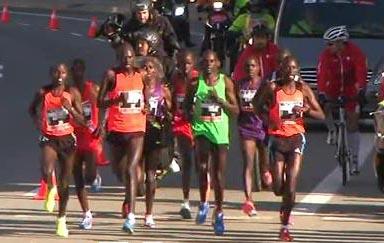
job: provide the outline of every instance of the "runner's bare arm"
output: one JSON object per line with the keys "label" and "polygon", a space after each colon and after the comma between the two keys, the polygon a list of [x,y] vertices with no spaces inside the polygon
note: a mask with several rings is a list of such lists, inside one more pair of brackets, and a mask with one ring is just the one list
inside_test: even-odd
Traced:
{"label": "runner's bare arm", "polygon": [[166,104],[168,111],[171,111],[172,107],[172,97],[171,92],[167,85],[162,85],[162,87]]}
{"label": "runner's bare arm", "polygon": [[108,69],[110,70],[107,70],[102,81],[99,93],[98,94],[97,100],[97,104],[100,109],[105,109],[114,104],[120,101],[120,98],[112,99],[113,100],[106,99],[107,91],[108,93],[109,88],[114,86],[115,84],[115,73],[112,69]]}
{"label": "runner's bare arm", "polygon": [[308,104],[307,105],[308,109],[305,112],[307,115],[316,119],[323,120],[325,119],[325,117],[324,113],[315,96],[311,88],[307,85],[303,85],[304,102]]}
{"label": "runner's bare arm", "polygon": [[29,107],[29,114],[31,117],[33,121],[36,128],[39,129],[40,129],[40,125],[39,118],[37,112],[38,106],[40,106],[43,98],[44,90],[42,89],[37,92],[36,93]]}
{"label": "runner's bare arm", "polygon": [[189,82],[187,85],[186,95],[183,109],[184,109],[186,115],[191,121],[193,112],[194,100],[195,94],[197,90],[198,82],[198,80],[196,80]]}
{"label": "runner's bare arm", "polygon": [[224,109],[228,111],[233,115],[235,115],[235,116],[239,114],[239,108],[236,96],[234,85],[231,79],[227,77],[225,77],[225,88],[226,100],[218,99],[219,103],[223,106]]}
{"label": "runner's bare arm", "polygon": [[69,90],[71,95],[72,101],[72,105],[65,104],[69,107],[66,107],[75,120],[78,124],[83,126],[87,126],[86,122],[84,118],[81,103],[81,95],[78,89],[71,86]]}
{"label": "runner's bare arm", "polygon": [[252,101],[255,112],[262,120],[264,124],[269,124],[269,111],[273,104],[274,100],[274,92],[273,92],[276,86],[275,83],[266,82],[261,86],[259,90],[254,97],[253,101]]}

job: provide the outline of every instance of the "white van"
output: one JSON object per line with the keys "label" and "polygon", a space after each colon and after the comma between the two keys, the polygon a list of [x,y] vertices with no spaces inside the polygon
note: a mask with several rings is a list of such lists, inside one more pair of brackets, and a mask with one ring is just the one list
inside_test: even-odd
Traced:
{"label": "white van", "polygon": [[[316,91],[316,68],[319,56],[321,52],[325,47],[325,43],[322,38],[324,32],[330,27],[340,25],[346,25],[350,35],[350,39],[359,46],[366,55],[368,60],[368,72],[367,79],[370,80],[372,75],[372,71],[384,54],[384,0],[282,0],[279,10],[274,37],[274,41],[282,48],[288,48],[299,60],[301,68],[301,74],[304,80]],[[366,106],[367,108],[372,106]]]}

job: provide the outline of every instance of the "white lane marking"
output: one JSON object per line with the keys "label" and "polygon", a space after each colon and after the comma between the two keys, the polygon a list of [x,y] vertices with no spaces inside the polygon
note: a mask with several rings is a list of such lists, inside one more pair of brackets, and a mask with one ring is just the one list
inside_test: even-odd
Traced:
{"label": "white lane marking", "polygon": [[4,66],[0,64],[0,79],[1,77],[2,79],[3,75],[1,72],[4,68]]}
{"label": "white lane marking", "polygon": [[23,26],[29,26],[31,25],[27,23],[23,23],[19,22],[16,24]]}
{"label": "white lane marking", "polygon": [[[46,18],[50,17],[50,14],[43,14],[27,12],[19,11],[9,11],[13,14],[20,15],[32,16],[37,17],[46,17]],[[58,15],[58,18],[66,20],[80,21],[83,22],[88,22],[91,20],[88,18],[83,18],[73,17]],[[191,31],[191,35],[199,37],[203,37],[205,35],[201,32],[197,32]],[[103,21],[101,21],[99,20],[97,21],[101,23]]]}
{"label": "white lane marking", "polygon": [[14,215],[15,218],[31,218],[35,216],[27,215]]}
{"label": "white lane marking", "polygon": [[[331,200],[333,196],[337,193],[342,186],[341,177],[342,179],[342,171],[338,165],[334,170],[317,185],[315,189],[308,194],[298,203],[294,209],[294,211],[303,211],[303,210],[307,213],[315,213],[318,209]],[[359,158],[363,158],[360,168],[369,160],[368,156],[369,156],[373,148],[373,141],[372,134],[361,134],[360,139],[360,151]],[[336,165],[336,159],[335,162]]]}
{"label": "white lane marking", "polygon": [[23,196],[32,197],[33,197],[38,193],[39,189],[39,187],[36,188],[29,192],[23,194]]}
{"label": "white lane marking", "polygon": [[[10,11],[10,13],[17,15],[33,16],[36,17],[47,17],[47,18],[51,16],[51,14],[43,14],[27,12],[17,11]],[[90,19],[74,17],[71,17],[58,15],[58,18],[66,20],[71,20],[75,21],[88,22],[90,21]]]}
{"label": "white lane marking", "polygon": [[322,217],[321,219],[325,221],[342,221],[355,222],[375,222],[380,223],[378,222],[383,222],[383,219],[381,218],[367,218],[349,217],[334,217],[330,216],[328,217]]}
{"label": "white lane marking", "polygon": [[82,34],[76,33],[74,32],[69,33],[74,36],[81,37],[84,35]]}
{"label": "white lane marking", "polygon": [[[36,195],[37,191],[39,190],[39,186],[41,186],[37,183],[8,183],[5,185],[12,186],[31,186],[35,187],[34,189],[30,191],[23,194],[23,196],[32,196]],[[107,189],[124,189],[124,187],[122,186],[104,186],[103,184],[102,188]],[[75,186],[74,185],[70,185],[70,188],[75,188]],[[87,187],[89,187],[88,185]]]}
{"label": "white lane marking", "polygon": [[106,40],[98,38],[94,39],[97,41],[104,42],[108,42]]}

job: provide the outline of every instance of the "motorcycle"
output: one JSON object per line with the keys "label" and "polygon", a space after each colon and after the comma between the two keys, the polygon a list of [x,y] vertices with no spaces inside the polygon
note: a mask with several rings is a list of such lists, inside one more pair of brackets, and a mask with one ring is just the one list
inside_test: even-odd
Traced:
{"label": "motorcycle", "polygon": [[154,8],[162,15],[168,18],[174,29],[179,41],[186,43],[189,41],[189,37],[187,31],[185,30],[189,29],[188,17],[189,19],[188,3],[192,3],[197,0],[152,0]]}
{"label": "motorcycle", "polygon": [[227,50],[226,44],[227,42],[227,33],[232,21],[229,12],[225,7],[223,3],[218,1],[214,1],[211,7],[205,9],[208,13],[207,19],[205,25],[205,32],[201,49],[201,52],[210,49],[216,52],[220,61],[221,61],[222,66],[225,66],[225,62]]}

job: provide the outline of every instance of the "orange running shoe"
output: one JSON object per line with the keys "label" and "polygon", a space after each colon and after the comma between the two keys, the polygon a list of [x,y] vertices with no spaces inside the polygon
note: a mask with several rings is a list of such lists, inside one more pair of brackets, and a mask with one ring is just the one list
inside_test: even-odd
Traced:
{"label": "orange running shoe", "polygon": [[250,217],[257,215],[257,212],[253,203],[253,202],[248,200],[247,202],[246,200],[242,207],[242,211]]}
{"label": "orange running shoe", "polygon": [[281,241],[287,242],[291,242],[293,241],[293,237],[290,234],[289,229],[285,228],[281,228],[279,237]]}

